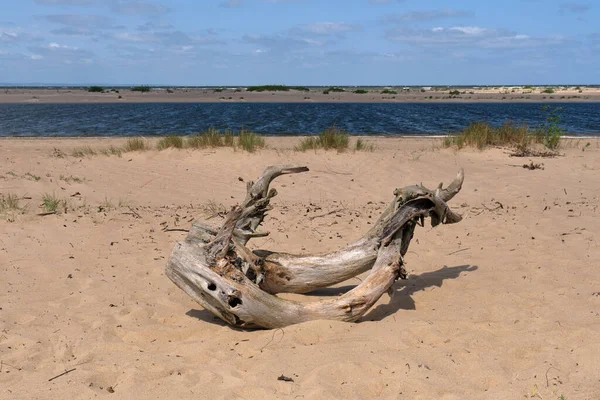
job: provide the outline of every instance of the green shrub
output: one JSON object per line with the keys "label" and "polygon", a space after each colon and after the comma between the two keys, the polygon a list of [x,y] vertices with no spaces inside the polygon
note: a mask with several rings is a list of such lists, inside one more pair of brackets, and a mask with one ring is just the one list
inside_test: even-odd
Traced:
{"label": "green shrub", "polygon": [[138,151],[142,151],[149,150],[150,146],[147,144],[146,140],[140,137],[131,137],[133,138],[128,138],[123,148],[123,151],[127,152]]}
{"label": "green shrub", "polygon": [[358,94],[366,94],[369,92],[366,90],[362,89],[358,89],[354,91],[353,92],[353,93]]}
{"label": "green shrub", "polygon": [[146,93],[151,91],[151,90],[150,86],[146,85],[142,85],[140,86],[135,86],[131,88],[131,91],[135,92],[139,92]]}
{"label": "green shrub", "polygon": [[554,94],[555,92],[555,90],[551,88],[548,88],[544,90],[540,93]]}
{"label": "green shrub", "polygon": [[105,89],[103,87],[99,86],[91,86],[89,87],[88,88],[88,92],[99,93],[105,92],[104,91]]}
{"label": "green shrub", "polygon": [[173,148],[182,149],[184,146],[184,142],[182,137],[174,135],[168,135],[168,136],[161,138],[158,142],[156,146],[157,150],[163,150],[169,148]]}
{"label": "green shrub", "polygon": [[460,91],[456,90],[452,90],[454,91],[450,91],[449,94],[451,96],[459,96],[461,94]]}
{"label": "green shrub", "polygon": [[385,94],[396,95],[397,93],[397,92],[393,90],[386,89],[382,91],[381,94]]}
{"label": "green shrub", "polygon": [[332,92],[345,92],[347,91],[343,88],[337,87],[330,87],[325,91]]}
{"label": "green shrub", "polygon": [[542,111],[546,116],[546,120],[544,125],[536,130],[535,134],[548,149],[552,150],[556,150],[560,143],[561,137],[565,134],[564,130],[560,127],[562,106],[553,108],[547,105],[542,106]]}
{"label": "green shrub", "polygon": [[305,87],[299,86],[272,85],[264,85],[260,86],[251,86],[246,89],[247,91],[252,92],[276,91],[287,91],[291,90],[304,91],[309,91],[309,89]]}

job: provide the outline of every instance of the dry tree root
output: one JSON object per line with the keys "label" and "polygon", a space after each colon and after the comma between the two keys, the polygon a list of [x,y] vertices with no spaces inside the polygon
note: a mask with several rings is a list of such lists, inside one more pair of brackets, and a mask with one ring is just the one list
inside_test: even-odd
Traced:
{"label": "dry tree root", "polygon": [[[405,187],[394,192],[394,199],[383,213],[373,228],[360,239],[346,248],[329,254],[302,256],[259,250],[252,251],[245,246],[250,239],[269,235],[257,230],[270,207],[270,200],[278,193],[273,189],[269,190],[270,181],[281,175],[308,171],[307,167],[297,166],[269,166],[256,183],[249,181],[245,201],[230,211],[221,227],[217,229],[196,220],[185,241],[176,245],[166,267],[167,277],[210,312],[234,326],[276,328],[315,319],[329,319],[347,321],[356,321],[391,287],[395,280],[407,278],[403,260],[416,227],[429,217],[433,226],[443,223],[457,223],[462,218],[450,210],[446,203],[461,190],[464,177],[462,169],[454,181],[445,189],[440,185],[434,192],[421,185]],[[344,281],[367,270],[371,271],[366,279],[358,286],[336,299],[303,304],[281,299],[273,294],[281,292],[303,293]]]}

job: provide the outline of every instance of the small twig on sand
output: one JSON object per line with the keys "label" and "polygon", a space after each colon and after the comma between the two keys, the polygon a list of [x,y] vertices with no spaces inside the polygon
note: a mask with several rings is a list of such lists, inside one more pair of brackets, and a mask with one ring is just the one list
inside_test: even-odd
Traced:
{"label": "small twig on sand", "polygon": [[277,328],[273,333],[272,337],[260,350],[261,354],[263,350],[264,349],[272,342],[273,342],[275,334],[280,330],[282,331],[282,340],[286,332],[281,328]]}
{"label": "small twig on sand", "polygon": [[12,368],[17,370],[20,371],[22,370],[22,368],[16,367],[10,364],[8,364],[0,360],[0,373],[3,369],[4,364],[5,365]]}
{"label": "small twig on sand", "polygon": [[189,232],[189,230],[185,229],[177,228],[173,228],[171,229],[163,229],[163,232]]}
{"label": "small twig on sand", "polygon": [[470,250],[470,248],[465,248],[458,250],[447,254],[447,255],[451,255],[456,254],[463,251]]}
{"label": "small twig on sand", "polygon": [[51,378],[48,380],[49,382],[60,377],[65,375],[76,370],[76,368],[71,368],[73,369],[67,370],[64,372]]}
{"label": "small twig on sand", "polygon": [[325,217],[326,216],[343,211],[343,209],[337,209],[327,213],[314,216],[308,218],[311,220],[311,221],[317,218]]}
{"label": "small twig on sand", "polygon": [[45,216],[57,214],[57,212],[56,211],[53,211],[49,212],[39,213],[36,215],[41,216]]}
{"label": "small twig on sand", "polygon": [[132,207],[128,206],[128,208],[131,212],[136,218],[140,219],[142,218],[140,214],[133,209]]}

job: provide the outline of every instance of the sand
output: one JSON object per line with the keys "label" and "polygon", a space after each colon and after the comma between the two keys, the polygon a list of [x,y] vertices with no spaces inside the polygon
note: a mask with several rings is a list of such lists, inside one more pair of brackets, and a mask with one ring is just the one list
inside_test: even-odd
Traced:
{"label": "sand", "polygon": [[[18,194],[27,212],[0,216],[0,399],[297,399],[502,399],[537,398],[600,399],[600,197],[600,140],[568,141],[562,150],[564,157],[533,160],[544,164],[545,169],[531,171],[519,167],[530,159],[511,158],[503,148],[483,151],[442,149],[434,139],[368,139],[378,146],[375,152],[291,152],[298,138],[269,138],[270,149],[251,154],[229,150],[170,150],[84,158],[56,157],[55,147],[68,154],[76,146],[88,145],[97,148],[123,143],[115,139],[68,139],[0,140],[0,192]],[[430,187],[451,179],[460,166],[467,173],[463,191],[450,203],[465,219],[458,225],[418,228],[407,257],[410,279],[396,283],[393,298],[387,295],[358,323],[315,321],[272,331],[233,330],[211,316],[164,276],[164,267],[170,251],[185,232],[164,232],[164,227],[188,229],[193,219],[205,215],[212,201],[230,206],[243,199],[246,184],[237,178],[255,179],[265,166],[277,163],[300,163],[312,168],[308,173],[282,177],[274,183],[279,193],[265,227],[273,235],[255,242],[256,247],[301,253],[331,251],[359,238],[380,212],[396,187],[422,182]],[[42,194],[53,193],[69,202],[69,212],[38,217]],[[333,296],[359,282],[354,279],[310,296],[286,295],[292,299],[312,300]],[[282,374],[293,379],[293,383],[276,380]],[[332,215],[309,219],[336,210]],[[68,374],[48,380],[70,369]]]}
{"label": "sand", "polygon": [[381,94],[381,90],[370,89],[368,94],[357,94],[349,92],[324,94],[322,89],[312,89],[308,92],[298,91],[280,92],[248,92],[229,89],[220,92],[210,89],[173,89],[171,94],[166,90],[154,90],[149,93],[132,92],[128,89],[118,89],[120,92],[96,93],[89,93],[84,89],[9,89],[5,88],[0,91],[0,103],[151,103],[227,102],[282,102],[303,103],[319,102],[323,103],[350,102],[389,103],[424,103],[451,102],[455,103],[490,102],[600,102],[600,88],[582,88],[581,92],[572,88],[556,90],[554,94],[541,93],[543,89],[522,89],[500,88],[478,89],[461,89],[462,95],[450,98],[449,90],[415,91],[406,92],[399,90],[397,95]]}

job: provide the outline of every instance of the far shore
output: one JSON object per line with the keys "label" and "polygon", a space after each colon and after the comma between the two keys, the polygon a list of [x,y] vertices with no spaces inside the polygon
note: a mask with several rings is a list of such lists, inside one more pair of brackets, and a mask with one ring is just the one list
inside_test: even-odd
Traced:
{"label": "far shore", "polygon": [[500,88],[459,89],[459,94],[450,95],[450,90],[407,90],[395,89],[396,94],[382,94],[383,89],[369,89],[363,94],[353,93],[349,87],[345,92],[324,93],[324,89],[311,89],[307,92],[294,90],[283,91],[248,92],[243,90],[225,89],[219,91],[212,89],[155,89],[148,93],[134,92],[127,88],[108,89],[103,93],[90,93],[85,88],[74,89],[0,88],[0,103],[42,104],[63,103],[212,103],[216,102],[243,103],[405,103],[482,103],[505,102],[523,103],[530,102],[600,102],[600,89],[583,87],[579,88],[554,89],[554,93],[543,93],[544,88],[525,89],[521,88]]}

